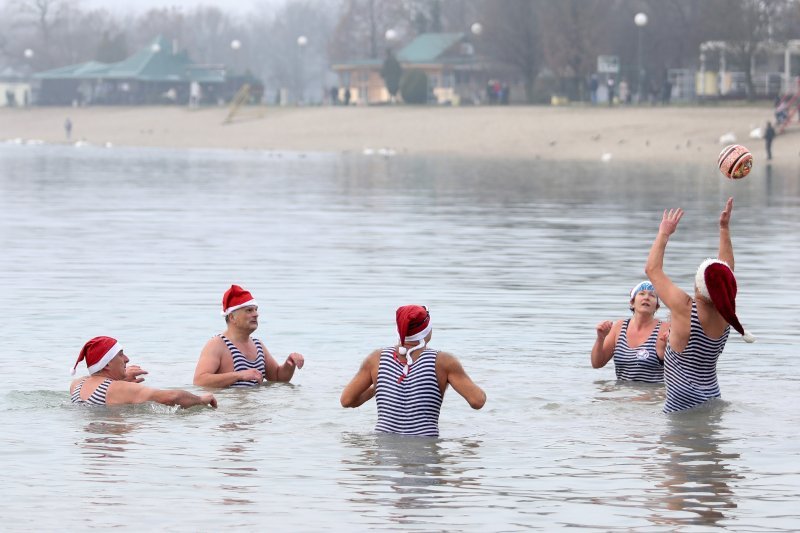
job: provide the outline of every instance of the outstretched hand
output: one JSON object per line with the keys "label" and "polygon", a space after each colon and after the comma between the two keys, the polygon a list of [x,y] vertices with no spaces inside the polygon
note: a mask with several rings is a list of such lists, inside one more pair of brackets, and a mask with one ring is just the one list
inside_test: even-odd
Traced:
{"label": "outstretched hand", "polygon": [[596,326],[597,338],[601,340],[605,339],[611,331],[613,324],[611,321],[606,320],[606,321],[601,322]]}
{"label": "outstretched hand", "polygon": [[304,365],[304,355],[297,353],[292,353],[287,357],[286,364],[301,369]]}
{"label": "outstretched hand", "polygon": [[731,196],[727,201],[725,207],[720,216],[719,223],[720,229],[728,229],[733,207],[733,199]]}
{"label": "outstretched hand", "polygon": [[144,378],[140,376],[148,374],[149,373],[137,365],[132,365],[127,367],[126,368],[125,377],[125,381],[136,383],[140,383],[144,381]]}
{"label": "outstretched hand", "polygon": [[664,210],[661,223],[660,222],[659,232],[668,236],[672,234],[676,231],[678,224],[684,213],[681,208]]}

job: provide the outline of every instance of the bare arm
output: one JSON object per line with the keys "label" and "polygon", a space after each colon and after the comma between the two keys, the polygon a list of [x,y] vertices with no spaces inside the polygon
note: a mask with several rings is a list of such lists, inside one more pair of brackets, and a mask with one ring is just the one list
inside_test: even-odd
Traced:
{"label": "bare arm", "polygon": [[669,336],[664,342],[664,347],[668,339],[673,349],[681,353],[686,345],[689,336],[692,304],[692,298],[676,285],[672,281],[665,273],[663,269],[663,262],[666,246],[670,235],[676,231],[678,223],[683,215],[682,209],[664,211],[658,233],[649,253],[645,269],[645,273],[654,286],[661,301],[670,309],[671,317],[671,324]]}
{"label": "bare arm", "polygon": [[255,369],[249,369],[242,371],[237,371],[222,373],[218,373],[221,366],[221,359],[224,354],[224,348],[221,344],[221,340],[215,337],[210,340],[203,349],[199,358],[194,375],[193,384],[198,386],[222,388],[227,387],[238,381],[261,381],[263,378],[260,371]]}
{"label": "bare arm", "polygon": [[293,376],[295,369],[301,369],[304,365],[304,355],[294,352],[288,355],[286,360],[282,365],[278,365],[276,361],[265,347],[265,356],[266,376],[268,381],[289,382]]}
{"label": "bare arm", "polygon": [[645,269],[645,273],[654,286],[659,297],[670,310],[672,314],[685,314],[688,318],[691,308],[691,298],[670,279],[663,270],[663,263],[665,251],[669,237],[677,228],[679,222],[683,215],[683,210],[679,208],[664,211],[658,233],[649,253]]}
{"label": "bare arm", "polygon": [[372,398],[375,394],[375,386],[374,377],[377,373],[377,366],[380,355],[380,350],[376,350],[366,357],[361,366],[356,374],[344,389],[341,395],[340,400],[342,406],[354,408],[363,404]]}
{"label": "bare arm", "polygon": [[122,381],[114,381],[109,388],[107,394],[107,401],[109,405],[132,404],[139,404],[151,401],[170,406],[177,405],[184,408],[200,405],[208,405],[213,408],[217,407],[216,399],[211,393],[198,396],[183,390],[165,390],[150,388],[134,383]]}
{"label": "bare arm", "polygon": [[471,380],[456,357],[446,353],[440,352],[437,357],[437,365],[441,364],[446,373],[447,381],[453,388],[453,389],[465,399],[473,409],[481,409],[485,404],[487,398],[485,392]]}
{"label": "bare arm", "polygon": [[614,349],[621,326],[622,321],[617,321],[615,324],[610,321],[603,321],[596,326],[597,336],[591,352],[591,363],[593,368],[602,368],[609,362],[613,355]]}
{"label": "bare arm", "polygon": [[732,271],[734,270],[734,257],[732,243],[730,235],[729,224],[733,207],[733,199],[732,197],[727,200],[726,205],[720,216],[719,223],[719,247],[718,258],[726,262]]}

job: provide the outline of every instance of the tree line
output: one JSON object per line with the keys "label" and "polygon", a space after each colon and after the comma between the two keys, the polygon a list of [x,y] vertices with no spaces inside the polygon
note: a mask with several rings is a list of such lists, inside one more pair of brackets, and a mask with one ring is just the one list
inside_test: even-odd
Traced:
{"label": "tree line", "polygon": [[[701,43],[712,41],[727,42],[726,69],[744,71],[752,95],[751,67],[765,60],[789,39],[800,39],[800,0],[311,0],[287,0],[284,4],[264,3],[245,14],[228,13],[217,7],[203,6],[190,9],[160,8],[126,15],[82,7],[79,0],[0,0],[0,65],[35,72],[90,60],[109,62],[121,60],[162,34],[199,64],[223,64],[242,72],[246,70],[263,80],[268,89],[287,87],[311,100],[320,99],[326,88],[339,83],[328,69],[332,63],[362,59],[382,59],[388,47],[398,48],[424,32],[461,32],[467,35],[477,55],[505,68],[525,89],[529,102],[534,100],[536,79],[545,71],[552,76],[560,91],[584,98],[587,78],[597,69],[597,55],[618,55],[626,73],[642,58],[647,77],[661,77],[667,68],[697,68]],[[648,22],[644,27],[633,24],[636,13],[646,13]],[[718,57],[709,55],[707,69],[716,69]]]}

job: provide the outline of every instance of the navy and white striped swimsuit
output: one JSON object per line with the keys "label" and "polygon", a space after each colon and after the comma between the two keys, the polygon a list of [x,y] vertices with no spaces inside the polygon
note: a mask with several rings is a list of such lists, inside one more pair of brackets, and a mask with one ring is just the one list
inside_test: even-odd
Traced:
{"label": "navy and white striped swimsuit", "polygon": [[71,400],[74,404],[106,406],[106,396],[109,385],[114,381],[110,378],[106,378],[92,393],[86,400],[82,400],[80,395],[82,387],[88,377],[80,381],[71,394]]}
{"label": "navy and white striped swimsuit", "polygon": [[424,349],[411,366],[408,375],[402,379],[404,364],[395,358],[395,347],[382,349],[380,356],[375,396],[377,405],[378,419],[375,431],[405,435],[438,437],[438,420],[443,397],[439,387],[436,371],[437,350]]}
{"label": "navy and white striped swimsuit", "polygon": [[[258,339],[252,338],[257,348],[257,356],[255,360],[251,361],[228,339],[220,333],[219,337],[224,341],[232,356],[234,371],[242,371],[250,369],[256,369],[260,371],[265,378],[266,376],[265,355],[261,344]],[[232,384],[231,387],[251,387],[260,385],[260,381],[245,380],[241,380]]]}
{"label": "navy and white striped swimsuit", "polygon": [[667,413],[688,409],[699,405],[710,399],[720,397],[721,395],[716,373],[716,363],[725,346],[730,330],[729,325],[718,339],[709,338],[704,332],[697,314],[696,302],[692,301],[692,305],[690,333],[687,345],[682,353],[674,352],[668,344],[665,353],[665,377],[667,396],[663,411]]}
{"label": "navy and white striped swimsuit", "polygon": [[658,358],[656,351],[656,345],[661,322],[660,320],[646,340],[636,348],[631,348],[628,343],[627,330],[630,319],[626,319],[623,323],[613,354],[616,376],[618,380],[637,381],[652,383],[662,383],[664,379],[663,361]]}

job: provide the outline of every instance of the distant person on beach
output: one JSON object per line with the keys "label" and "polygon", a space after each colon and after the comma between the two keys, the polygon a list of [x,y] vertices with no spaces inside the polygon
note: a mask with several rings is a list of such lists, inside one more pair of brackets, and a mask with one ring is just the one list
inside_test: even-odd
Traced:
{"label": "distant person on beach", "polygon": [[64,123],[64,127],[66,138],[69,141],[71,138],[72,127],[73,127],[71,119],[67,117]]}
{"label": "distant person on beach", "polygon": [[396,309],[396,322],[400,340],[397,345],[375,350],[365,359],[356,375],[344,389],[340,400],[343,407],[359,407],[374,396],[376,400],[378,415],[376,431],[395,434],[434,437],[439,435],[438,419],[444,394],[449,384],[466,400],[473,409],[482,409],[486,400],[486,394],[469,377],[456,357],[451,354],[432,349],[427,346],[432,336],[432,329],[428,309],[422,306],[408,305]]}
{"label": "distant person on beach", "polygon": [[216,409],[217,403],[213,395],[209,394],[198,396],[183,390],[161,390],[147,387],[139,384],[145,379],[141,376],[148,373],[137,366],[127,366],[129,359],[116,339],[105,336],[99,336],[88,341],[81,350],[72,372],[74,374],[78,364],[82,361],[86,362],[90,376],[74,380],[70,386],[71,400],[73,404],[102,406],[109,405],[139,404],[151,401],[171,406],[176,405],[186,408],[198,405],[207,405]]}
{"label": "distant person on beach", "polygon": [[664,372],[667,396],[663,412],[669,413],[695,407],[721,395],[716,372],[717,361],[725,346],[731,326],[744,337],[745,342],[752,342],[756,339],[744,330],[736,315],[735,299],[737,291],[736,280],[733,273],[734,257],[729,227],[733,206],[733,198],[729,198],[719,218],[719,243],[718,258],[705,260],[697,270],[693,297],[678,287],[663,271],[664,253],[670,236],[675,232],[684,212],[679,208],[664,211],[657,236],[650,250],[645,271],[661,299],[671,312],[671,324],[664,356],[665,368]]}
{"label": "distant person on beach", "polygon": [[772,143],[776,135],[776,133],[770,121],[768,121],[766,125],[764,136],[766,148],[767,155],[767,159],[770,160],[772,159],[772,153],[771,149],[772,147]]}
{"label": "distant person on beach", "polygon": [[598,99],[597,97],[597,93],[599,86],[598,78],[596,74],[592,74],[590,78],[589,85],[589,89],[591,101],[593,105],[597,104]]}
{"label": "distant person on beach", "polygon": [[607,80],[608,106],[613,106],[615,93],[615,81],[613,77],[609,77]]}
{"label": "distant person on beach", "polygon": [[200,355],[196,368],[193,381],[195,385],[209,387],[252,387],[260,385],[264,379],[271,381],[290,382],[296,369],[302,368],[304,364],[304,356],[298,353],[290,353],[283,364],[279,365],[259,339],[249,336],[258,328],[258,304],[251,294],[238,285],[232,285],[224,294],[222,302],[222,310],[227,326],[225,332],[214,337],[207,342]]}
{"label": "distant person on beach", "polygon": [[345,90],[344,95],[344,105],[348,107],[351,99],[351,92],[349,87],[348,86]]}
{"label": "distant person on beach", "polygon": [[629,307],[634,315],[630,318],[613,322],[607,320],[599,323],[596,327],[597,337],[591,352],[592,368],[602,368],[613,358],[617,380],[660,383],[664,381],[663,361],[667,335],[669,330],[669,322],[663,322],[654,316],[660,305],[654,286],[648,281],[642,281],[630,291]]}

